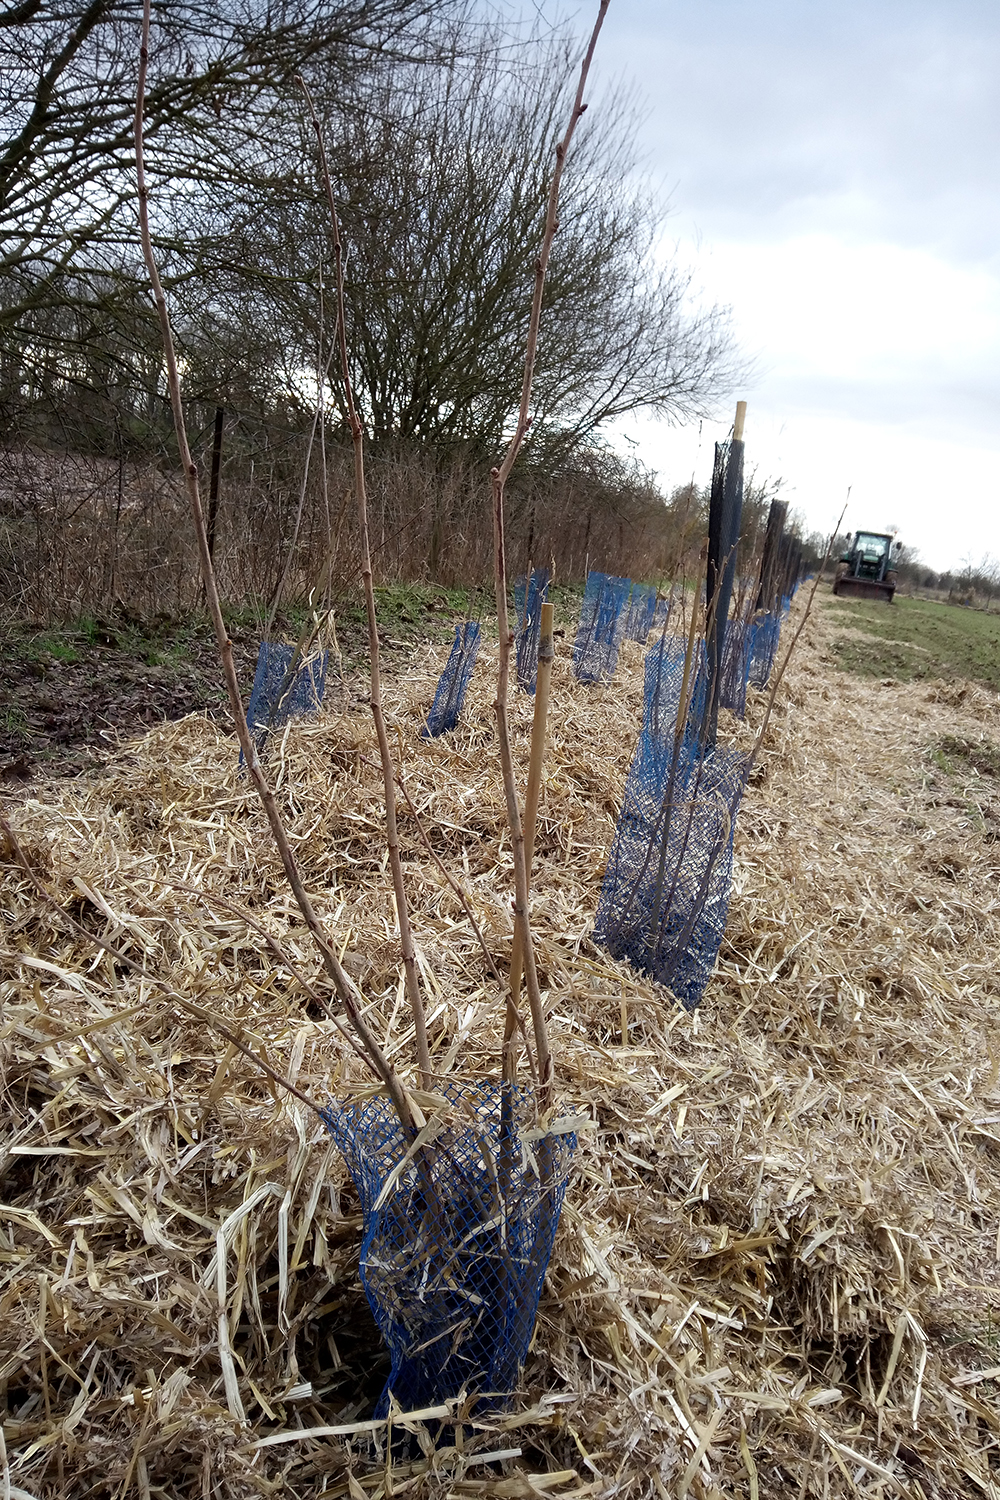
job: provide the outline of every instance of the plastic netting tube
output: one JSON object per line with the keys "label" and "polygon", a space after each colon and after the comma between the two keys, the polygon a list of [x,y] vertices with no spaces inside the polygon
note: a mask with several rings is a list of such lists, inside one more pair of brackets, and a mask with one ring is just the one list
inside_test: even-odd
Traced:
{"label": "plastic netting tube", "polygon": [[737,751],[718,749],[702,756],[689,738],[668,749],[644,734],[630,773],[602,887],[594,937],[610,952],[668,987],[688,1009],[698,1005],[717,957],[727,918],[732,871],[732,847],[735,819],[749,767],[748,757]]}
{"label": "plastic netting tube", "polygon": [[515,607],[518,620],[516,654],[516,667],[519,686],[531,695],[536,692],[541,613],[541,606],[546,600],[550,575],[548,569],[533,569],[528,579],[520,578],[515,582]]}
{"label": "plastic netting tube", "polygon": [[533,1330],[539,1298],[564,1197],[576,1135],[541,1135],[531,1129],[536,1109],[531,1091],[496,1081],[444,1084],[439,1089],[451,1105],[447,1118],[433,1122],[419,1171],[390,1100],[381,1095],[355,1103],[332,1104],[323,1117],[343,1154],[361,1201],[363,1220],[360,1273],[366,1296],[391,1358],[391,1371],[375,1413],[386,1416],[392,1396],[405,1410],[426,1406],[465,1392],[481,1397],[476,1410],[503,1409],[516,1389]]}
{"label": "plastic netting tube", "polygon": [[422,733],[423,738],[435,737],[456,727],[464,701],[480,646],[480,625],[475,621],[455,627],[455,637],[447,663],[439,679],[431,709]]}
{"label": "plastic netting tube", "polygon": [[588,574],[580,620],[573,648],[573,661],[577,679],[583,682],[609,682],[616,669],[619,649],[625,622],[625,608],[632,580],[592,571]]}
{"label": "plastic netting tube", "polygon": [[258,752],[262,751],[269,733],[284,726],[291,718],[316,713],[322,704],[325,688],[329,652],[320,650],[305,657],[298,655],[298,648],[286,643],[264,641],[260,646],[247,713],[247,724],[257,746]]}

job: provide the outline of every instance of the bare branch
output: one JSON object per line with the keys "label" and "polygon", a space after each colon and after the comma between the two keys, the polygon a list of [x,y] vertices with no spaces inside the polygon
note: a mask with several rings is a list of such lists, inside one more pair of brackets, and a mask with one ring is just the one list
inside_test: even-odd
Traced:
{"label": "bare branch", "polygon": [[345,1013],[394,1103],[404,1129],[413,1130],[412,1114],[402,1085],[368,1027],[355,1000],[354,989],[318,919],[306,891],[270,787],[261,768],[255,744],[249,732],[236,676],[231,643],[223,620],[200,495],[198,473],[189,448],[181,395],[180,379],[168,310],[152,247],[149,225],[142,136],[144,91],[147,66],[151,0],[144,0],[143,23],[135,117],[135,142],[140,230],[143,252],[160,323],[174,423],[192,518],[197,536],[203,586],[213,626],[236,731],[254,785],[265,812],[288,882]]}
{"label": "bare branch", "polygon": [[[508,822],[511,833],[515,887],[515,920],[521,937],[524,977],[531,1015],[539,1083],[539,1103],[543,1113],[552,1105],[553,1069],[529,919],[527,866],[523,829],[516,787],[507,720],[509,665],[513,638],[508,624],[504,520],[504,487],[529,426],[529,408],[546,272],[558,223],[559,188],[572,136],[586,107],[583,98],[592,58],[610,0],[601,0],[598,17],[584,58],[569,123],[556,151],[556,163],[549,189],[544,233],[536,265],[535,284],[524,363],[520,406],[515,431],[500,466],[491,473],[494,525],[495,583],[499,638],[498,676],[496,705],[500,759]],[[509,1053],[505,1059],[505,1076],[511,1077],[512,1059]],[[508,1012],[506,1035],[511,1038],[513,1014]],[[510,1006],[515,1012],[517,996],[511,995]]]}
{"label": "bare branch", "polygon": [[344,306],[343,254],[338,219],[321,127],[307,83],[299,78],[316,136],[322,179],[329,210],[337,293],[337,339],[340,355],[341,375],[354,455],[354,480],[362,556],[361,568],[368,624],[371,693],[370,704],[378,741],[383,778],[387,846],[394,890],[407,997],[415,1030],[415,1044],[422,1088],[431,1087],[431,1065],[424,1010],[409,919],[407,895],[399,851],[394,778],[395,772],[382,707],[378,633],[367,510],[363,428],[355,403],[348,352]]}

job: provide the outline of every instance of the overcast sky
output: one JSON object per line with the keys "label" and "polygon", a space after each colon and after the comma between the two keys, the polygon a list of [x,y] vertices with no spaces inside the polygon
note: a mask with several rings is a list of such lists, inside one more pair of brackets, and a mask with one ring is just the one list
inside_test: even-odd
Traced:
{"label": "overcast sky", "polygon": [[[748,400],[747,457],[763,476],[785,478],[785,495],[815,529],[829,529],[852,485],[846,527],[884,529],[893,524],[930,565],[942,568],[1000,550],[1000,0],[612,0],[598,52],[598,86],[614,78],[636,80],[649,110],[642,134],[648,169],[671,197],[670,251],[692,266],[706,299],[730,304],[740,341],[757,370],[741,394]],[[728,412],[703,432],[635,421],[623,425],[664,486],[710,478],[712,443],[732,422]],[[589,4],[575,8],[575,25],[582,39],[597,11]]]}

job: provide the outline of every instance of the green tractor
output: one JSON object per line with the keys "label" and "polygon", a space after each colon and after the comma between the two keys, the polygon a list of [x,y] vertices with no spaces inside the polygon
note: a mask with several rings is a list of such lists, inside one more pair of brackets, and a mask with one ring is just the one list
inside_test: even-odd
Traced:
{"label": "green tractor", "polygon": [[891,534],[880,534],[859,531],[855,535],[852,546],[837,565],[833,588],[834,595],[883,600],[892,604],[898,578],[893,564],[899,545]]}

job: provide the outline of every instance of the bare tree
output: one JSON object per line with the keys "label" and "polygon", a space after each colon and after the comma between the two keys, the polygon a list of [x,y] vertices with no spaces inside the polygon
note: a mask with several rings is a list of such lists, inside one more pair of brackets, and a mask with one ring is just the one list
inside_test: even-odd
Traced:
{"label": "bare tree", "polygon": [[[541,230],[547,165],[572,89],[569,41],[552,32],[514,45],[499,30],[462,24],[462,0],[188,0],[159,6],[148,93],[147,144],[155,210],[150,227],[185,367],[187,397],[211,405],[231,391],[244,409],[312,406],[302,375],[314,363],[316,286],[326,217],[305,144],[294,75],[305,74],[324,117],[348,253],[346,288],[356,389],[374,443],[400,439],[491,454],[516,406],[521,374],[510,352],[522,346],[531,300],[530,266]],[[55,407],[75,390],[89,412],[113,395],[138,439],[148,426],[161,440],[168,427],[156,332],[126,206],[133,190],[129,130],[132,53],[140,0],[43,0],[0,14],[9,81],[6,141],[0,142],[0,399],[9,410],[49,395]],[[733,383],[736,360],[723,311],[691,308],[687,273],[653,255],[666,210],[636,170],[633,105],[615,95],[581,123],[578,151],[566,180],[560,233],[545,291],[548,338],[538,366],[529,450],[565,453],[588,443],[612,420],[640,409],[680,419],[707,412]]]}
{"label": "bare tree", "polygon": [[[238,273],[229,232],[237,210],[282,175],[280,142],[291,137],[283,125],[298,114],[292,99],[295,74],[317,72],[346,96],[359,87],[367,69],[388,55],[426,56],[455,7],[447,0],[165,0],[157,6],[156,40],[150,58],[147,122],[158,213],[150,227],[168,286],[216,272]],[[132,292],[139,277],[134,232],[127,206],[135,190],[129,139],[135,44],[142,8],[138,0],[29,0],[0,12],[0,41],[4,56],[4,138],[0,140],[0,327],[22,327],[39,337],[28,316],[35,309],[90,303],[97,310],[118,292]]]}
{"label": "bare tree", "polygon": [[[345,280],[356,386],[374,442],[400,438],[490,453],[516,412],[522,373],[512,352],[522,347],[532,299],[531,268],[542,228],[547,171],[574,84],[569,54],[561,38],[538,39],[529,51],[504,52],[497,34],[488,33],[446,68],[422,69],[400,62],[370,78],[362,109],[325,90],[326,133],[334,147],[341,219],[348,258]],[[566,176],[558,237],[545,290],[546,339],[536,369],[529,448],[566,452],[588,442],[614,419],[642,409],[679,420],[707,413],[731,387],[738,364],[724,311],[694,309],[686,271],[655,256],[666,209],[636,170],[634,106],[626,96],[613,95],[582,120],[578,148]],[[299,261],[300,273],[281,282],[292,302],[286,325],[308,327],[316,299],[304,294],[321,227],[302,199],[277,199],[254,224],[255,245],[275,268]]]}

